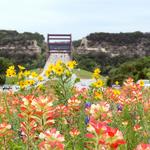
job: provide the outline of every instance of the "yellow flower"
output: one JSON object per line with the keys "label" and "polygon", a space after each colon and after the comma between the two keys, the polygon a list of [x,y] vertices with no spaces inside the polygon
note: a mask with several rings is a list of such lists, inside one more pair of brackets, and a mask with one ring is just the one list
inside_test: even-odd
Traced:
{"label": "yellow flower", "polygon": [[48,78],[50,74],[51,74],[52,70],[49,70],[49,69],[45,71],[45,74]]}
{"label": "yellow flower", "polygon": [[27,77],[30,75],[30,71],[25,70],[24,72],[24,76]]}
{"label": "yellow flower", "polygon": [[92,77],[96,79],[100,78],[100,74],[101,70],[98,68],[96,68],[93,73]]}
{"label": "yellow flower", "polygon": [[55,66],[55,71],[56,75],[61,76],[63,74],[64,70],[62,66]]}
{"label": "yellow flower", "polygon": [[26,86],[24,81],[20,81],[19,84],[20,88],[22,89],[26,88],[24,87]]}
{"label": "yellow flower", "polygon": [[120,91],[116,89],[113,90],[113,91],[115,95],[120,95]]}
{"label": "yellow flower", "polygon": [[144,86],[144,81],[142,80],[140,80],[139,84],[140,86]]}
{"label": "yellow flower", "polygon": [[16,69],[15,68],[14,64],[12,67],[11,65],[8,69],[12,70]]}
{"label": "yellow flower", "polygon": [[70,69],[75,69],[73,68],[77,65],[76,61],[70,61],[67,63],[67,67]]}
{"label": "yellow flower", "polygon": [[96,79],[100,78],[100,74],[94,73],[93,73],[92,77]]}
{"label": "yellow flower", "polygon": [[24,67],[20,65],[18,65],[18,68],[21,70],[25,70],[25,67]]}
{"label": "yellow flower", "polygon": [[119,85],[119,82],[117,81],[114,83],[117,85]]}
{"label": "yellow flower", "polygon": [[20,80],[23,76],[23,72],[22,71],[18,73],[18,77]]}
{"label": "yellow flower", "polygon": [[9,77],[15,77],[16,75],[16,71],[14,66],[10,66],[6,71],[6,76]]}
{"label": "yellow flower", "polygon": [[65,71],[66,76],[71,76],[71,72],[68,70]]}
{"label": "yellow flower", "polygon": [[53,71],[54,70],[54,66],[55,65],[51,64],[49,65],[47,70],[49,70]]}
{"label": "yellow flower", "polygon": [[37,89],[40,89],[38,90],[43,89],[44,89],[44,85],[43,84],[39,84],[37,87]]}
{"label": "yellow flower", "polygon": [[33,78],[37,77],[39,75],[35,72],[32,72],[31,75]]}
{"label": "yellow flower", "polygon": [[56,63],[56,66],[60,66],[62,63],[61,59],[60,61],[59,59]]}
{"label": "yellow flower", "polygon": [[93,85],[94,87],[99,88],[103,86],[104,84],[102,80],[98,79],[97,81],[93,83]]}
{"label": "yellow flower", "polygon": [[35,81],[33,80],[27,80],[27,85],[31,86],[35,84]]}
{"label": "yellow flower", "polygon": [[43,81],[43,77],[42,76],[38,76],[38,81]]}
{"label": "yellow flower", "polygon": [[52,72],[53,71],[55,70],[55,66],[52,64],[50,64],[45,72],[45,74],[48,78]]}
{"label": "yellow flower", "polygon": [[98,68],[97,67],[94,71],[94,73],[99,74],[100,74],[101,70]]}

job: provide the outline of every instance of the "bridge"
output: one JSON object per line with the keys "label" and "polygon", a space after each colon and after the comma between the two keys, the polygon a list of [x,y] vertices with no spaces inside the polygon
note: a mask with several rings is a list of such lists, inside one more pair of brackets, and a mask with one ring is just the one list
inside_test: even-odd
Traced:
{"label": "bridge", "polygon": [[70,34],[48,34],[47,37],[47,42],[49,50],[49,56],[44,67],[44,70],[42,74],[45,72],[50,64],[54,64],[59,60],[60,60],[64,63],[68,62],[68,61],[72,60],[72,55],[71,57],[72,49],[72,35]]}
{"label": "bridge", "polygon": [[50,53],[57,53],[55,52],[60,53],[71,53],[72,45],[72,38],[71,34],[48,34],[47,39],[48,46]]}

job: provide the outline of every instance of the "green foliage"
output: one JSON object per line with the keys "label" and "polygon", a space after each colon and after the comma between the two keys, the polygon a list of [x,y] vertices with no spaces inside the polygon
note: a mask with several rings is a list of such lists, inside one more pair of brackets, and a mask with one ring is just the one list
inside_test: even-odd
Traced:
{"label": "green foliage", "polygon": [[119,81],[122,84],[125,79],[129,77],[131,77],[136,81],[140,79],[146,79],[148,78],[149,80],[150,76],[149,77],[150,73],[150,57],[142,57],[144,58],[136,59],[135,59],[131,61],[126,62],[122,64],[117,68],[111,69],[109,73],[108,85],[109,85],[115,82],[115,81]]}
{"label": "green foliage", "polygon": [[[143,136],[140,131],[136,131],[134,128],[136,124],[140,124],[140,126],[142,126],[145,133],[148,133],[147,122],[148,117],[149,116],[145,117],[146,115],[143,109],[143,105],[139,103],[137,105],[133,104],[129,105],[125,105],[123,109],[121,114],[117,113],[113,113],[114,118],[111,124],[113,126],[119,128],[119,130],[121,130],[124,135],[124,137],[127,143],[127,149],[129,150],[133,150],[142,140],[144,144],[148,142],[146,137]],[[140,118],[139,123],[136,118],[138,116]],[[122,124],[125,122],[127,124]]]}
{"label": "green foliage", "polygon": [[4,74],[0,74],[0,85],[6,84],[5,83],[6,78]]}
{"label": "green foliage", "polygon": [[100,53],[96,52],[98,53],[93,52],[95,53],[83,54],[79,54],[75,53],[74,52],[73,57],[78,63],[78,67],[82,69],[84,69],[88,71],[92,71],[97,67],[101,68],[103,76],[104,75],[108,75],[108,73],[111,69],[116,67],[121,64],[127,61],[128,60],[132,59],[130,58],[128,58],[124,56],[119,56],[113,57],[113,58],[108,55],[109,54],[104,53]]}
{"label": "green foliage", "polygon": [[102,33],[104,32],[97,33],[93,33],[88,36],[87,37],[88,40],[92,41],[90,46],[91,46],[95,45],[97,41],[106,42],[108,42],[113,45],[121,45],[119,46],[131,44],[139,42],[140,39],[142,38],[146,38],[150,39],[150,34],[145,34],[141,32],[136,31],[138,32],[128,33]]}
{"label": "green foliage", "polygon": [[[38,33],[28,33],[30,32],[18,33],[17,31],[1,30],[0,31],[0,46],[3,46],[1,47],[8,45],[12,46],[19,45],[14,51],[13,50],[11,54],[9,51],[9,48],[4,50],[0,50],[0,55],[5,58],[12,59],[16,65],[20,64],[28,68],[29,69],[37,68],[38,67],[42,67],[44,66],[46,57],[45,58],[46,46],[44,43],[44,36]],[[18,47],[20,46],[26,48],[29,46],[34,44],[34,41],[36,41],[38,46],[41,48],[41,54],[33,54],[23,53],[25,52],[20,53],[20,52],[22,48]],[[19,53],[17,52],[18,50],[19,52]]]}
{"label": "green foliage", "polygon": [[6,79],[6,78],[5,74],[7,69],[9,66],[13,65],[13,62],[10,60],[6,58],[0,57],[0,84],[4,84]]}
{"label": "green foliage", "polygon": [[4,74],[5,73],[7,68],[14,63],[10,60],[6,58],[2,57],[0,57],[0,74]]}
{"label": "green foliage", "polygon": [[10,43],[15,43],[13,42],[17,41],[22,44],[23,44],[27,41],[25,40],[35,40],[37,41],[39,45],[43,43],[44,37],[44,36],[38,33],[28,33],[30,32],[18,33],[17,31],[1,30],[0,31],[0,45],[4,45]]}
{"label": "green foliage", "polygon": [[75,47],[79,47],[81,42],[81,40],[75,40],[77,41],[73,41],[73,46]]}
{"label": "green foliage", "polygon": [[45,58],[44,54],[40,54],[42,55],[38,55],[37,58],[37,59],[32,60],[30,64],[29,61],[27,64],[26,62],[26,66],[25,64],[26,68],[31,69],[39,68],[43,68],[43,65],[44,67],[46,60],[46,56]]}
{"label": "green foliage", "polygon": [[[73,54],[74,60],[75,58],[78,63],[80,68],[90,71],[93,71],[95,67],[100,67],[103,75],[108,75],[109,71],[114,68],[117,68],[119,65],[135,58],[139,58],[140,56],[141,55],[137,54],[136,49],[140,49],[136,46],[139,45],[141,43],[143,46],[143,50],[144,50],[146,54],[144,54],[150,56],[150,34],[148,33],[137,32],[127,33],[104,33],[102,32],[92,33],[86,37],[88,41],[88,46],[91,47],[98,47],[100,44],[102,47],[106,47],[106,49],[109,49],[109,46],[113,48],[115,53],[117,51],[120,49],[127,51],[132,52],[132,56],[126,54],[126,56],[120,54],[119,56],[111,57],[110,54],[105,53],[101,52],[96,52],[94,51],[90,53],[81,54],[75,53]],[[80,44],[81,41],[79,40],[73,42],[74,47],[76,48],[81,45]],[[122,48],[122,47],[126,47],[127,48]],[[116,46],[116,50],[115,48]]]}

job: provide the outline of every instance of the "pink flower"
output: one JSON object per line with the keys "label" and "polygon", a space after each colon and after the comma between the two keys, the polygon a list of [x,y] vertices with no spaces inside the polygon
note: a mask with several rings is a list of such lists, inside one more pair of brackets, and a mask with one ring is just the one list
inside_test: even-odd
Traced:
{"label": "pink flower", "polygon": [[138,145],[135,150],[150,150],[150,144],[144,144],[142,143]]}

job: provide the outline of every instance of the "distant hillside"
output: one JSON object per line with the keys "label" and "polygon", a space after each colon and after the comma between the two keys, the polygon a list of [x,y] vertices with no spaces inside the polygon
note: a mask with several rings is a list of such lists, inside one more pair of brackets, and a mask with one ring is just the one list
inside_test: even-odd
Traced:
{"label": "distant hillside", "polygon": [[1,30],[0,31],[0,57],[8,58],[15,62],[17,64],[25,64],[30,68],[34,67],[34,65],[41,64],[42,64],[46,57],[45,58],[47,48],[45,43],[44,40],[44,36],[38,33],[28,33],[30,32],[18,33],[17,31]]}
{"label": "distant hillside", "polygon": [[[92,33],[80,40],[76,41],[73,42],[74,48],[74,57],[78,62],[79,60],[79,64],[83,69],[92,70],[95,66],[99,66],[103,69],[103,73],[107,74],[110,69],[128,60],[135,58],[140,58],[146,56],[150,56],[150,33],[134,32],[132,33]],[[89,62],[87,63],[84,62]]]}

